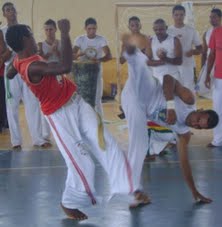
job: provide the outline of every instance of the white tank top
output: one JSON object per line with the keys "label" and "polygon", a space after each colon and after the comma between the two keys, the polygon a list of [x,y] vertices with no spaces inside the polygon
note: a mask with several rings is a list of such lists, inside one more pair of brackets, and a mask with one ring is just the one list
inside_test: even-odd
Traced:
{"label": "white tank top", "polygon": [[[174,42],[174,37],[170,35],[168,35],[168,37],[163,41],[161,43],[155,35],[152,39],[152,41],[151,46],[153,54],[153,59],[156,60],[160,60],[158,56],[157,57],[157,52],[159,49],[163,49],[166,51],[168,59],[169,58],[175,58],[174,49],[175,49]],[[175,65],[171,65],[173,64],[166,63],[165,65],[161,65],[159,66],[153,67],[153,70],[154,76],[158,78],[163,76],[167,74],[177,77],[178,71],[178,67]],[[177,79],[179,78],[175,78]]]}
{"label": "white tank top", "polygon": [[[48,54],[47,53],[52,51],[52,46],[50,45],[45,41],[43,42],[42,43],[42,50],[44,54]],[[59,61],[59,57],[55,54],[51,55],[47,60],[49,62],[57,62]],[[61,43],[59,40],[58,48],[59,52],[61,49]]]}

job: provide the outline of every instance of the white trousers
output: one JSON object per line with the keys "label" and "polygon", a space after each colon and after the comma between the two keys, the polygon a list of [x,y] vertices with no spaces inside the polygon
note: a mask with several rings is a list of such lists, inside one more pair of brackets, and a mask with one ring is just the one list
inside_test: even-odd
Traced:
{"label": "white trousers", "polygon": [[148,150],[148,139],[147,120],[146,111],[141,107],[140,102],[134,92],[133,87],[128,79],[125,85],[121,95],[121,103],[127,122],[128,128],[129,140],[128,157],[130,161],[132,168],[133,179],[136,185],[140,185],[142,169],[144,160]]}
{"label": "white trousers", "polygon": [[[200,72],[198,78],[197,84],[196,86],[196,90],[200,96],[210,99],[212,99],[212,89],[209,89],[205,86],[205,82],[207,73],[207,63],[205,63]],[[213,78],[214,70],[212,70],[211,75],[211,79],[213,85],[214,76]]]}
{"label": "white trousers", "polygon": [[111,194],[120,193],[130,193],[137,189],[137,185],[133,184],[131,169],[130,165],[124,152],[120,150],[116,142],[106,129],[104,127],[104,134],[106,149],[102,150],[99,145],[98,136],[98,120],[97,115],[91,106],[84,101],[78,94],[76,97],[71,99],[68,103],[54,113],[46,117],[50,125],[54,137],[58,147],[66,163],[68,170],[65,188],[62,199],[62,204],[68,208],[79,208],[87,206],[96,202],[96,195],[94,183],[95,165],[91,157],[92,154],[100,163],[108,175]]}
{"label": "white trousers", "polygon": [[222,146],[222,106],[221,102],[222,94],[222,79],[220,79],[214,78],[213,85],[213,91],[212,95],[213,101],[213,107],[215,111],[216,111],[219,116],[219,122],[217,126],[213,129],[213,139],[212,144],[216,146]]}
{"label": "white trousers", "polygon": [[185,87],[189,89],[193,92],[195,91],[194,74],[194,70],[193,66],[181,65],[179,66],[178,67],[180,75],[180,83]]}
{"label": "white trousers", "polygon": [[102,65],[100,65],[100,69],[98,75],[97,82],[96,97],[95,104],[95,108],[96,112],[100,114],[101,117],[103,117],[102,99],[103,91],[103,81],[102,74],[103,68],[102,70]]}
{"label": "white trousers", "polygon": [[[49,128],[47,130],[47,123],[45,120],[42,125],[42,115],[40,109],[39,102],[25,83],[22,79],[20,75],[16,75],[12,80],[7,80],[5,76],[6,91],[6,102],[7,114],[9,126],[11,141],[12,146],[22,145],[22,139],[19,121],[19,105],[21,100],[23,101],[25,109],[25,113],[27,122],[31,137],[33,145],[37,145],[39,146],[45,143],[48,138],[50,137],[50,133]],[[7,97],[10,92],[11,98]],[[44,127],[44,137],[43,134],[43,129]]]}

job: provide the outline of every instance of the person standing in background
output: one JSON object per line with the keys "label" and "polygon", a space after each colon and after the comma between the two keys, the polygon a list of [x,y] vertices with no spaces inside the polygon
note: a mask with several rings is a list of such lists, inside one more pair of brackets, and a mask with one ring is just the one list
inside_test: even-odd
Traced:
{"label": "person standing in background", "polygon": [[182,46],[183,54],[182,64],[179,67],[180,76],[182,84],[194,92],[195,85],[194,80],[194,72],[195,62],[193,56],[196,55],[200,55],[202,52],[202,47],[200,38],[196,30],[192,27],[188,25],[184,24],[185,14],[185,8],[181,5],[175,5],[172,10],[172,14],[174,22],[174,25],[169,26],[168,30],[168,34],[169,34],[176,37],[180,40]]}
{"label": "person standing in background", "polygon": [[[212,32],[209,43],[210,53],[207,62],[207,74],[205,82],[206,88],[210,89],[212,83],[213,87],[213,91],[212,95],[213,105],[214,110],[218,113],[219,117],[219,121],[218,125],[214,128],[213,133],[213,138],[212,142],[208,144],[208,147],[215,147],[222,146],[222,107],[221,103],[222,91],[222,44],[221,40],[222,34],[222,26],[217,26]],[[213,68],[214,67],[213,81],[212,82],[211,76],[211,72]]]}
{"label": "person standing in background", "polygon": [[[44,148],[51,146],[51,145],[47,139],[45,139],[42,133],[41,114],[39,102],[36,98],[32,93],[28,87],[22,80],[19,76],[15,76],[10,82],[4,75],[6,87],[6,103],[8,120],[11,139],[12,148],[15,149],[20,150],[22,145],[22,139],[19,122],[19,105],[21,100],[23,101],[25,108],[26,118],[31,136],[33,145],[36,146],[40,146]],[[5,70],[5,74],[11,61],[14,59],[15,53],[7,46],[7,42],[5,40],[5,36],[8,29],[11,26],[18,24],[17,19],[17,13],[15,7],[13,3],[7,2],[2,7],[3,15],[7,21],[7,25],[1,28],[0,47],[6,47],[4,52],[1,54],[4,56]]]}
{"label": "person standing in background", "polygon": [[[112,59],[112,56],[107,41],[103,36],[99,35],[97,35],[97,21],[93,18],[88,18],[85,22],[85,28],[86,34],[77,37],[74,42],[73,53],[73,60],[77,60],[78,58],[81,62],[82,61],[89,59],[98,63],[99,63],[100,70],[99,68],[99,74],[97,80],[96,98],[95,105],[95,109],[101,116],[103,115],[102,104],[103,85],[102,74],[102,64],[100,63],[108,61]],[[94,56],[90,56],[87,54],[88,50],[92,51],[94,54]]]}

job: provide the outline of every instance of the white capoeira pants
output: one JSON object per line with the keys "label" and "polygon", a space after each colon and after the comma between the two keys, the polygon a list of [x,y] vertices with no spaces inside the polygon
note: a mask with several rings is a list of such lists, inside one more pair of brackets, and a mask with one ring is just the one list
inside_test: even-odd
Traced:
{"label": "white capoeira pants", "polygon": [[[19,109],[20,101],[22,100],[24,104],[26,118],[32,141],[33,145],[37,145],[39,146],[45,143],[50,136],[50,132],[44,124],[48,124],[45,120],[42,125],[42,116],[40,108],[39,102],[25,83],[22,79],[20,75],[16,75],[12,80],[7,80],[5,76],[5,84],[9,83],[10,86],[6,85],[6,102],[7,114],[9,126],[11,141],[12,146],[22,145],[22,139],[19,121]],[[11,97],[7,98],[9,93]],[[43,127],[44,129],[44,137],[43,134]]]}
{"label": "white capoeira pants", "polygon": [[73,97],[68,103],[52,114],[46,117],[50,125],[54,137],[58,147],[66,163],[68,170],[65,188],[62,198],[62,203],[65,207],[74,209],[88,206],[95,203],[96,197],[94,182],[95,165],[91,157],[92,154],[100,163],[108,175],[111,194],[122,193],[131,193],[137,189],[137,185],[133,184],[131,169],[130,165],[124,152],[120,150],[116,142],[106,129],[104,127],[104,136],[106,149],[102,150],[99,145],[98,134],[98,120],[97,115],[91,106],[84,101],[78,94],[75,98]]}
{"label": "white capoeira pants", "polygon": [[193,66],[181,65],[179,66],[178,67],[180,75],[180,83],[185,87],[189,89],[193,92],[195,91],[194,74],[194,70]]}
{"label": "white capoeira pants", "polygon": [[98,75],[97,82],[96,97],[95,104],[95,108],[96,112],[100,114],[101,117],[103,117],[102,99],[103,91],[103,81],[102,74],[103,68],[102,70],[102,66],[100,63],[100,67],[99,65],[100,69]]}
{"label": "white capoeira pants", "polygon": [[[198,79],[195,90],[198,92],[198,96],[199,95],[206,98],[211,99],[212,99],[212,89],[213,88],[209,89],[205,86],[205,82],[207,73],[207,63],[205,63],[201,70],[199,74]],[[214,70],[212,70],[211,75],[211,84],[213,84],[214,76],[213,78],[214,73]]]}
{"label": "white capoeira pants", "polygon": [[213,101],[213,107],[215,111],[216,111],[219,116],[219,122],[217,126],[213,129],[213,139],[212,144],[216,146],[222,146],[222,107],[221,103],[222,93],[222,79],[220,79],[214,78],[213,85],[213,91],[212,95]]}
{"label": "white capoeira pants", "polygon": [[132,168],[132,173],[134,182],[136,185],[140,185],[141,190],[141,176],[143,165],[144,160],[148,150],[148,137],[147,122],[147,118],[145,110],[141,106],[139,101],[135,93],[131,88],[130,83],[126,83],[122,92],[121,97],[121,102],[124,113],[127,121],[128,129],[129,142],[128,153],[128,157],[130,161]]}

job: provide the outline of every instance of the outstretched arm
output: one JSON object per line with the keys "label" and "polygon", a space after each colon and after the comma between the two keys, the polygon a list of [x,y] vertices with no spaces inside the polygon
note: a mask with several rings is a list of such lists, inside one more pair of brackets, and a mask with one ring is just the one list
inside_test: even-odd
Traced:
{"label": "outstretched arm", "polygon": [[206,41],[206,31],[203,36],[203,49],[201,59],[201,66],[203,67],[206,62],[207,58],[207,54],[208,48]]}
{"label": "outstretched arm", "polygon": [[213,49],[211,49],[208,59],[207,64],[207,74],[205,82],[205,86],[210,89],[211,85],[211,79],[210,75],[215,61],[216,51]]}
{"label": "outstretched arm", "polygon": [[34,83],[38,83],[42,78],[43,76],[52,75],[58,75],[66,73],[68,73],[71,71],[72,61],[72,48],[70,39],[69,34],[70,28],[70,24],[68,20],[64,19],[59,21],[58,22],[58,26],[61,32],[61,57],[59,62],[57,63],[50,63],[42,62],[38,61],[31,64],[29,68],[29,77],[30,81]]}
{"label": "outstretched arm", "polygon": [[188,157],[188,145],[190,138],[190,132],[185,133],[187,134],[178,135],[178,143],[179,158],[182,171],[185,178],[185,180],[189,187],[192,193],[194,198],[197,202],[208,203],[212,202],[212,200],[208,198],[207,198],[200,194],[195,185],[194,180],[192,175],[192,171],[190,165]]}

